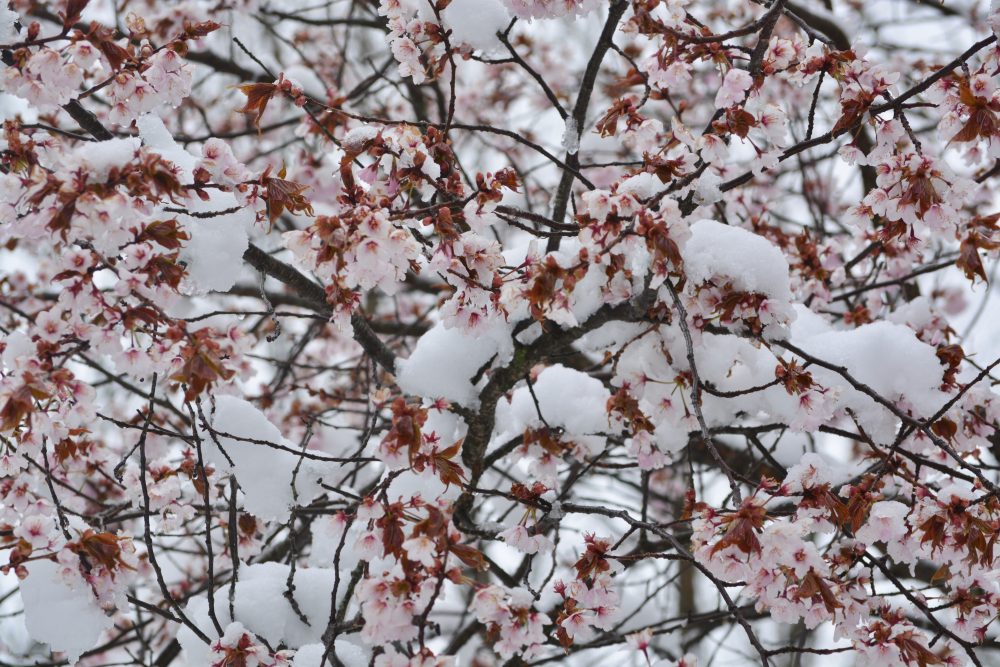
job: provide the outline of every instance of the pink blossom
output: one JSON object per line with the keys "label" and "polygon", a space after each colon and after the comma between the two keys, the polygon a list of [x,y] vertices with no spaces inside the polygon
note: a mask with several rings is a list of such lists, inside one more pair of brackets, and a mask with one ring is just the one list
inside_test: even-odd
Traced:
{"label": "pink blossom", "polygon": [[744,70],[732,68],[725,75],[721,86],[715,97],[715,106],[718,108],[727,108],[743,101],[746,92],[753,85],[753,80],[750,74]]}

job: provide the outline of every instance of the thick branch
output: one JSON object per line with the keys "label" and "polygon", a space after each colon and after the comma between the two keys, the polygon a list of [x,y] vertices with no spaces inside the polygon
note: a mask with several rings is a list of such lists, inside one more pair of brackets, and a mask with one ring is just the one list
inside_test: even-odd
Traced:
{"label": "thick branch", "polygon": [[[604,57],[613,44],[613,36],[619,22],[628,6],[627,0],[616,0],[610,7],[608,17],[596,46],[588,63],[577,99],[571,115],[576,128],[569,128],[581,134],[585,125],[587,113],[594,88]],[[566,163],[569,168],[562,173],[554,203],[552,219],[559,223],[563,222],[568,206],[574,172],[580,165],[578,151],[567,154]],[[560,237],[551,235],[547,244],[547,251],[558,250]]]}
{"label": "thick branch", "polygon": [[[308,300],[318,312],[328,315],[333,312],[326,300],[326,293],[322,286],[313,281],[290,265],[267,254],[254,244],[250,244],[243,257],[250,265],[269,276],[276,279],[290,287],[301,297]],[[355,339],[367,353],[380,365],[390,373],[395,373],[395,355],[379,338],[367,321],[360,313],[356,312],[350,317]]]}

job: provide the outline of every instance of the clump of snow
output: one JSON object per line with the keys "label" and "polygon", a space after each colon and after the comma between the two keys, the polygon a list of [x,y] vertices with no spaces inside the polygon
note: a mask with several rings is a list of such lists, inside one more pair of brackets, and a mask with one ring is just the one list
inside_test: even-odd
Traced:
{"label": "clump of snow", "polygon": [[387,497],[391,502],[401,501],[406,502],[412,498],[418,496],[425,500],[438,500],[449,502],[457,501],[462,492],[462,487],[455,484],[446,486],[437,474],[428,469],[418,472],[411,469],[406,469],[394,472],[387,469],[382,478],[383,482],[392,480],[386,491]]}
{"label": "clump of snow", "polygon": [[[328,566],[336,560],[338,548],[340,551],[340,566],[342,571],[349,572],[353,570],[359,561],[359,553],[351,546],[356,544],[365,530],[365,522],[353,522],[349,525],[343,516],[335,514],[318,517],[313,523],[311,528],[313,537],[308,561],[309,567],[321,567]],[[342,542],[344,547],[340,548]]]}
{"label": "clump of snow", "polygon": [[[323,667],[334,664],[339,664],[345,667],[366,667],[370,664],[371,658],[364,648],[358,645],[342,639],[337,639],[334,643],[334,650],[323,664],[323,657],[326,650],[324,645],[319,643],[303,646],[296,652],[291,667]],[[331,658],[334,654],[340,663],[334,663]]]}
{"label": "clump of snow", "polygon": [[372,125],[365,124],[352,129],[345,134],[342,141],[343,146],[347,149],[353,151],[360,150],[364,143],[377,137],[380,129]]}
{"label": "clump of snow", "polygon": [[829,332],[833,330],[829,322],[822,316],[816,313],[803,304],[794,304],[795,317],[794,322],[791,328],[791,335],[794,340],[803,340],[809,337]]}
{"label": "clump of snow", "polygon": [[[243,266],[243,256],[249,245],[249,238],[246,229],[252,218],[247,209],[238,212],[202,220],[181,215],[177,217],[191,237],[184,247],[180,257],[187,263],[187,278],[189,290],[194,293],[202,293],[214,291],[223,292],[229,290],[237,281]],[[235,199],[227,193],[212,192],[208,201],[193,203],[187,207],[194,212],[210,212],[230,209],[235,203]]]}
{"label": "clump of snow", "polygon": [[320,667],[326,650],[324,645],[320,643],[310,644],[301,647],[296,653],[292,662],[293,667]]}
{"label": "clump of snow", "polygon": [[[559,433],[563,442],[572,444],[576,456],[595,456],[605,447],[607,432],[620,429],[610,427],[607,406],[610,394],[601,381],[585,373],[560,365],[553,365],[542,370],[532,381],[530,388],[523,382],[514,390],[509,401],[502,400],[497,403],[494,436],[494,442],[506,442],[525,433],[526,429],[540,429],[548,427]],[[545,456],[538,444],[532,444],[519,454],[519,461],[526,466],[525,472],[533,479],[549,486],[557,486],[558,480],[553,458]]]}
{"label": "clump of snow", "polygon": [[143,115],[136,119],[136,124],[143,144],[166,159],[172,162],[183,170],[188,171],[193,169],[196,163],[196,158],[177,144],[161,119],[153,115]]}
{"label": "clump of snow", "polygon": [[569,15],[582,16],[596,9],[600,4],[599,0],[503,0],[509,10],[518,17],[523,19],[546,18],[558,18]]}
{"label": "clump of snow", "polygon": [[703,206],[709,206],[721,200],[723,195],[720,186],[722,179],[714,170],[708,169],[697,179],[693,185],[694,191],[696,196],[694,201]]}
{"label": "clump of snow", "polygon": [[18,34],[15,28],[15,23],[18,19],[18,14],[8,8],[6,1],[0,4],[0,44],[12,44],[18,41]]}
{"label": "clump of snow", "polygon": [[113,627],[113,619],[102,611],[90,586],[80,576],[78,581],[71,582],[66,579],[59,564],[45,559],[31,562],[29,566],[29,576],[20,583],[20,593],[24,607],[25,623],[28,633],[33,640],[47,644],[53,651],[64,652],[71,666],[77,662],[81,654],[97,645],[102,633]]}
{"label": "clump of snow", "polygon": [[782,251],[763,237],[741,228],[723,224],[713,220],[704,219],[690,226],[691,236],[683,250],[684,265],[687,275],[692,281],[701,282],[720,275],[729,278],[738,289],[765,294],[778,301],[787,302],[791,300],[788,263]]}
{"label": "clump of snow", "polygon": [[789,324],[796,314],[791,305],[791,293],[788,262],[781,250],[762,236],[741,228],[723,224],[713,220],[705,219],[694,223],[690,229],[691,235],[682,251],[685,270],[693,288],[711,280],[718,284],[720,280],[731,282],[735,290],[763,294],[768,298],[768,309],[773,321],[782,324]]}
{"label": "clump of snow", "polygon": [[[539,373],[530,390],[527,386],[519,387],[514,393],[509,404],[508,428],[517,431],[523,431],[525,427],[541,426],[543,421],[553,428],[563,428],[568,435],[581,436],[607,432],[609,427],[606,406],[611,394],[600,381],[583,372],[557,364],[546,368]],[[539,403],[536,409],[535,397]]]}
{"label": "clump of snow", "polygon": [[[922,415],[934,414],[948,398],[940,389],[944,370],[933,347],[919,340],[910,328],[890,322],[876,322],[850,330],[821,333],[796,342],[806,353],[831,364],[845,368],[852,377],[886,399]],[[883,444],[893,441],[897,419],[884,407],[877,404],[874,399],[855,389],[839,373],[813,365],[809,369],[818,383],[825,387],[836,388],[840,393],[838,405],[841,409],[851,409],[858,417],[872,439]]]}
{"label": "clump of snow", "polygon": [[45,155],[46,158],[59,160],[60,164],[50,166],[64,170],[73,171],[78,169],[88,173],[88,180],[95,182],[105,182],[112,169],[120,169],[135,159],[141,145],[140,138],[130,138],[117,138],[101,142],[98,150],[92,145],[85,144],[75,149],[69,154],[52,152]]}
{"label": "clump of snow", "polygon": [[[323,667],[338,663],[346,667],[367,667],[371,659],[365,650],[359,646],[341,639],[336,639],[334,645],[334,650],[324,664],[323,659],[326,649],[324,645],[319,643],[303,646],[296,652],[291,667]],[[339,663],[331,661],[334,654]]]}
{"label": "clump of snow", "polygon": [[301,459],[292,451],[276,449],[260,442],[272,443],[293,450],[300,449],[296,444],[284,438],[278,428],[261,412],[247,401],[232,396],[218,396],[211,422],[212,428],[218,436],[207,438],[206,455],[209,461],[219,469],[234,475],[245,495],[244,505],[247,511],[261,518],[283,522],[289,518],[291,507],[310,501],[319,490],[317,482],[324,469],[313,460]]}
{"label": "clump of snow", "polygon": [[[772,352],[765,347],[753,345],[749,340],[735,336],[704,333],[694,351],[696,364],[702,380],[710,383],[719,390],[729,392],[741,391],[767,384],[774,380],[778,360]],[[795,423],[799,408],[797,399],[787,393],[783,386],[772,386],[765,390],[748,393],[737,397],[718,397],[708,393],[703,395],[703,414],[710,425],[724,425],[731,422],[734,410],[751,415],[760,413]],[[686,354],[683,347],[670,354]]]}
{"label": "clump of snow", "polygon": [[[304,651],[301,665],[312,667],[311,659],[320,645],[318,657],[322,656],[322,637],[329,621],[335,572],[332,568],[296,568],[293,580],[295,602],[309,624],[303,622],[285,595],[290,566],[277,563],[261,563],[241,567],[235,589],[234,609],[235,621],[273,646],[281,644]],[[208,664],[209,648],[185,626],[179,630],[177,637],[191,666]],[[337,655],[346,666],[367,665],[371,657],[368,651],[348,638],[339,638],[334,645]],[[208,598],[202,595],[191,599],[184,611],[195,625],[211,633],[212,624],[208,612]],[[221,626],[225,627],[234,621],[229,615],[228,587],[223,587],[214,593],[215,611]],[[337,605],[344,604],[350,573],[342,564]]]}
{"label": "clump of snow", "polygon": [[497,0],[454,0],[442,11],[442,18],[447,28],[452,29],[452,39],[469,44],[473,48],[488,51],[495,49],[501,44],[496,34],[503,31],[510,22],[510,16],[504,6]]}
{"label": "clump of snow", "polygon": [[648,198],[653,196],[663,189],[663,183],[653,174],[644,172],[640,172],[625,179],[621,182],[618,188],[618,193],[622,194],[630,192],[635,194],[638,198]]}
{"label": "clump of snow", "polygon": [[568,115],[565,121],[565,126],[562,141],[563,148],[569,154],[573,155],[579,151],[580,139],[580,129],[574,117]]}
{"label": "clump of snow", "polygon": [[456,328],[447,328],[442,324],[437,324],[419,339],[413,352],[408,359],[397,361],[397,384],[405,393],[430,399],[444,398],[465,407],[475,406],[478,400],[478,392],[472,381],[477,372],[496,355],[501,362],[510,357],[512,350],[512,341],[506,323],[469,332]]}
{"label": "clump of snow", "polygon": [[575,286],[570,297],[570,310],[573,318],[567,318],[566,324],[573,326],[586,321],[604,305],[605,301],[604,289],[606,286],[607,278],[604,267],[596,263],[589,266],[585,275]]}
{"label": "clump of snow", "polygon": [[512,416],[531,424],[537,421],[539,410],[550,426],[565,429],[570,435],[584,435],[608,431],[608,420],[606,407],[611,394],[599,380],[577,370],[558,364],[544,369],[532,384],[532,388],[538,401],[538,410],[527,386],[515,392],[510,404]]}
{"label": "clump of snow", "polygon": [[821,486],[825,484],[837,485],[847,482],[853,475],[857,474],[856,466],[848,465],[835,459],[817,453],[808,452],[802,454],[796,463],[789,468],[784,483],[786,489],[792,493],[800,493],[805,489]]}
{"label": "clump of snow", "polygon": [[[182,247],[181,258],[187,265],[186,290],[196,294],[217,291],[227,291],[236,283],[243,267],[243,255],[249,245],[248,231],[255,217],[251,208],[241,208],[235,212],[203,218],[179,214],[175,216],[192,238]],[[147,114],[138,118],[136,122],[145,145],[176,165],[184,172],[182,178],[191,181],[198,158],[180,147],[174,140],[159,117]],[[204,201],[197,197],[191,197],[184,207],[193,213],[211,213],[233,209],[239,204],[233,193],[210,190],[208,199]]]}
{"label": "clump of snow", "polygon": [[[425,22],[440,23],[444,29],[450,31],[449,41],[454,45],[464,44],[482,51],[494,51],[502,45],[496,34],[505,30],[511,20],[510,13],[500,0],[452,0],[439,12],[435,12],[433,4],[422,0],[404,0],[391,3],[382,0],[380,13],[388,17],[390,25],[396,32],[397,37],[391,40],[394,53],[400,50],[401,46],[411,41],[402,31],[402,27],[408,25],[414,16]],[[407,57],[407,64],[419,67],[418,63],[411,63]]]}

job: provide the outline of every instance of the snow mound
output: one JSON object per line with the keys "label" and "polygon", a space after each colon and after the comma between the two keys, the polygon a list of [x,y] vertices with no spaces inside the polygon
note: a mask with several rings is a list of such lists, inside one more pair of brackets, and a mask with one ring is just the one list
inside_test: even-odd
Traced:
{"label": "snow mound", "polygon": [[[200,218],[193,215],[176,214],[177,218],[191,237],[182,248],[181,259],[187,263],[186,289],[196,295],[214,291],[227,291],[236,283],[243,267],[243,255],[249,245],[249,230],[255,219],[253,211],[246,207],[221,215],[215,213],[237,209],[238,203],[233,193],[209,190],[206,202],[194,196],[185,204],[185,208],[193,213],[213,213],[211,217]],[[182,180],[190,183],[198,158],[177,145],[159,117],[147,114],[136,120],[143,143],[149,148],[176,165],[184,172]]]}
{"label": "snow mound", "polygon": [[61,565],[48,560],[38,560],[30,563],[29,576],[19,583],[24,610],[26,627],[31,639],[48,644],[52,650],[66,653],[67,660],[72,665],[78,661],[82,653],[96,646],[103,632],[113,627],[113,619],[102,612],[91,589],[82,579],[72,584],[63,578]]}
{"label": "snow mound", "polygon": [[473,407],[478,401],[478,392],[472,381],[477,372],[496,355],[505,360],[511,354],[512,340],[506,324],[483,330],[467,332],[457,328],[446,328],[442,323],[433,327],[419,339],[413,352],[408,359],[397,361],[397,384],[405,393],[430,399],[443,398],[465,407]]}
{"label": "snow mound", "polygon": [[690,226],[691,236],[684,249],[683,256],[686,273],[692,281],[701,282],[720,276],[730,279],[738,289],[765,294],[771,298],[786,303],[791,300],[788,263],[782,251],[763,237],[744,229],[705,219]]}
{"label": "snow mound", "polygon": [[498,48],[501,44],[497,36],[497,32],[503,31],[510,22],[510,16],[502,4],[496,0],[453,0],[442,12],[442,17],[447,28],[452,29],[452,39],[469,44],[473,48],[488,51]]}
{"label": "snow mound", "polygon": [[[245,495],[244,505],[246,510],[260,518],[282,522],[286,521],[295,505],[309,502],[319,491],[318,481],[325,467],[314,460],[301,459],[294,451],[300,449],[298,445],[284,438],[278,428],[261,412],[247,401],[232,396],[218,396],[216,400],[216,409],[211,421],[213,429],[219,436],[207,438],[206,457],[217,469],[234,474]],[[283,450],[262,443],[271,443],[293,451]]]}
{"label": "snow mound", "polygon": [[[560,365],[553,365],[541,371],[529,390],[526,386],[518,388],[513,394],[509,407],[510,428],[520,432],[527,427],[537,427],[543,425],[538,412],[550,427],[564,429],[569,436],[581,436],[607,432],[609,425],[606,406],[611,394],[601,382],[585,373]],[[532,390],[539,403],[536,408]]]}
{"label": "snow mound", "polygon": [[[283,644],[304,654],[292,664],[308,667],[319,664],[323,651],[321,641],[329,621],[335,573],[331,568],[297,568],[293,580],[295,602],[309,624],[303,622],[286,597],[289,566],[277,563],[262,563],[241,567],[235,590],[234,609],[236,620],[247,629],[273,646]],[[177,637],[191,665],[209,665],[209,647],[201,641],[185,626],[179,630]],[[345,637],[335,642],[335,650],[342,663],[350,667],[367,665],[370,658],[369,651]],[[184,610],[194,624],[208,632],[212,629],[207,597],[203,595],[192,598]],[[225,627],[234,620],[229,616],[228,587],[223,587],[214,593],[215,611],[221,626]],[[338,605],[344,603],[349,576],[342,568],[338,595]]]}
{"label": "snow mound", "polygon": [[774,324],[785,326],[795,318],[795,312],[791,303],[791,293],[788,262],[781,250],[765,238],[747,230],[706,219],[691,225],[691,236],[682,251],[685,270],[693,289],[710,280],[721,287],[720,282],[730,282],[735,290],[766,295],[769,316],[765,322],[765,330],[774,335]]}
{"label": "snow mound", "polygon": [[[916,415],[934,414],[948,399],[940,389],[944,371],[933,347],[919,340],[909,327],[889,322],[875,322],[850,330],[821,333],[796,342],[799,347],[808,354],[831,364],[845,368],[852,377],[889,401],[911,408]],[[838,408],[854,411],[873,439],[882,444],[891,443],[895,435],[896,418],[884,407],[876,403],[874,399],[853,388],[849,382],[835,371],[812,366],[808,369],[822,386],[837,389],[840,393]]]}

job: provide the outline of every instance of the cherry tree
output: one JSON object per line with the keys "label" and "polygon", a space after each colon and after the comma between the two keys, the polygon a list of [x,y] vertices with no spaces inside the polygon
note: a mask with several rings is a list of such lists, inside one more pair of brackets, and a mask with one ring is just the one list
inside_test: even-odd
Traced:
{"label": "cherry tree", "polygon": [[112,665],[424,667],[455,665],[866,665],[919,667],[996,664],[1000,657],[1000,476],[999,324],[990,290],[1000,259],[1000,3],[981,0],[184,0],[0,0],[0,546],[0,665]]}

